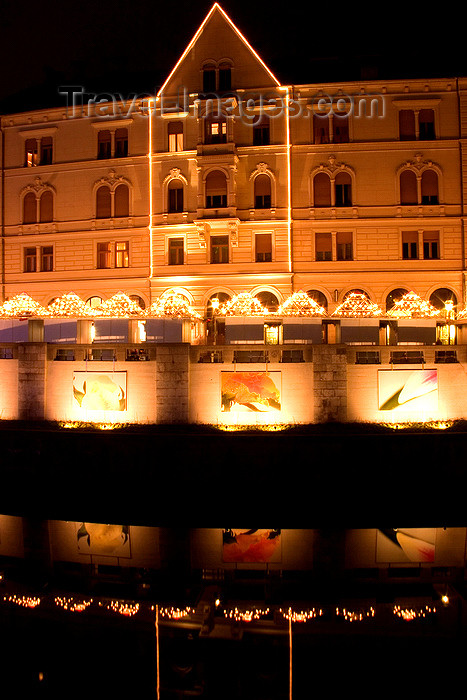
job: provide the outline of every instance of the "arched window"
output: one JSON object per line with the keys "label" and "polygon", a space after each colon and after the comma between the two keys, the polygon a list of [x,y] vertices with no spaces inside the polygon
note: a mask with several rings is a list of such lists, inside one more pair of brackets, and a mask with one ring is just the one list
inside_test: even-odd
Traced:
{"label": "arched window", "polygon": [[255,208],[260,209],[271,208],[271,181],[269,176],[265,174],[261,174],[256,177],[254,181],[254,194]]}
{"label": "arched window", "polygon": [[111,218],[111,192],[108,186],[105,185],[98,188],[96,195],[96,218]]}
{"label": "arched window", "polygon": [[279,306],[279,301],[277,297],[272,292],[268,291],[264,291],[254,295],[262,305],[267,308],[271,312],[276,312]]}
{"label": "arched window", "polygon": [[221,171],[212,171],[207,176],[205,186],[206,208],[222,208],[227,206],[227,182],[225,174]]}
{"label": "arched window", "polygon": [[129,298],[133,301],[137,303],[140,307],[140,308],[144,310],[146,305],[143,299],[138,295],[129,295]]}
{"label": "arched window", "polygon": [[337,174],[335,181],[335,205],[338,207],[350,206],[352,203],[351,178],[349,174],[350,173],[342,172]]}
{"label": "arched window", "polygon": [[114,194],[114,217],[125,217],[129,216],[129,187],[125,184],[121,184],[116,187]]}
{"label": "arched window", "polygon": [[331,185],[329,175],[325,173],[317,173],[313,180],[313,201],[315,207],[331,207]]}
{"label": "arched window", "polygon": [[28,192],[25,196],[23,200],[23,224],[29,224],[37,222],[37,207],[36,196],[34,192]]}
{"label": "arched window", "polygon": [[86,300],[85,304],[90,308],[96,308],[100,306],[103,302],[103,298],[102,298],[98,296],[92,296]]}
{"label": "arched window", "polygon": [[438,177],[435,171],[427,169],[423,171],[421,179],[421,204],[438,204]]}
{"label": "arched window", "polygon": [[417,179],[415,173],[411,170],[404,170],[400,176],[400,201],[402,205],[414,205],[418,203]]}
{"label": "arched window", "polygon": [[183,183],[178,179],[172,179],[168,185],[168,213],[178,213],[183,212]]}
{"label": "arched window", "polygon": [[327,298],[324,294],[324,293],[318,290],[308,290],[307,293],[308,296],[326,310],[327,310],[328,306],[328,302]]}
{"label": "arched window", "polygon": [[440,310],[444,310],[446,307],[446,303],[455,307],[457,306],[457,297],[453,291],[449,289],[445,288],[439,288],[432,293],[429,298],[429,301],[431,305]]}
{"label": "arched window", "polygon": [[364,290],[360,289],[353,289],[349,291],[344,295],[343,300],[344,301],[352,294],[357,294],[365,296],[369,301],[369,295]]}
{"label": "arched window", "polygon": [[389,293],[386,298],[386,311],[389,311],[394,305],[397,302],[407,293],[407,290],[403,288],[396,288]]}
{"label": "arched window", "polygon": [[45,190],[42,194],[40,198],[39,207],[40,214],[39,218],[41,223],[52,222],[53,220],[53,193],[49,190]]}

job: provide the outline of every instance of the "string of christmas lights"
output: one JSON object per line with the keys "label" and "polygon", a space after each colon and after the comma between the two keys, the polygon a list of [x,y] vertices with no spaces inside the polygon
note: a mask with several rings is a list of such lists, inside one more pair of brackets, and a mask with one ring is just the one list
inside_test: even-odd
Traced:
{"label": "string of christmas lights", "polygon": [[428,318],[435,317],[440,315],[440,311],[434,307],[429,303],[411,291],[406,294],[394,304],[394,305],[387,313],[388,316],[395,318]]}
{"label": "string of christmas lights", "polygon": [[302,623],[307,622],[323,615],[323,610],[314,608],[307,610],[294,611],[290,608],[286,610],[279,609],[279,613],[283,616],[283,618],[294,623]]}
{"label": "string of christmas lights", "polygon": [[219,307],[218,316],[265,316],[270,315],[269,310],[261,304],[261,303],[258,299],[248,292],[242,292],[226,302]]}
{"label": "string of christmas lights", "polygon": [[93,599],[87,600],[81,600],[83,599],[76,600],[72,597],[65,597],[55,596],[55,604],[65,610],[72,612],[84,612],[87,608],[93,604]]}
{"label": "string of christmas lights", "polygon": [[155,318],[168,317],[183,318],[202,319],[201,315],[192,308],[186,298],[180,294],[175,293],[163,295],[156,300],[151,306],[144,310],[142,315],[147,318]]}
{"label": "string of christmas lights", "polygon": [[365,294],[356,292],[351,292],[346,297],[343,302],[335,311],[333,315],[344,317],[376,317],[381,316],[383,312],[377,304],[372,303],[368,297]]}
{"label": "string of christmas lights", "polygon": [[[121,318],[190,318],[194,320],[202,320],[203,316],[193,308],[182,294],[174,292],[162,295],[146,309],[142,309],[139,304],[122,292],[117,293],[97,307],[91,309],[76,293],[70,292],[56,299],[46,308],[34,300],[27,293],[21,293],[0,305],[0,318]],[[326,310],[304,292],[298,291],[286,299],[276,312],[272,312],[262,305],[258,298],[247,292],[240,293],[220,306],[215,315],[220,316],[287,316],[318,317],[327,315]],[[386,315],[393,318],[428,318],[440,316],[441,312],[413,292],[409,292],[396,302]],[[384,314],[379,306],[371,302],[365,294],[351,291],[332,315],[339,317],[379,317]],[[457,314],[458,321],[467,318],[467,307]]]}
{"label": "string of christmas lights", "polygon": [[296,291],[278,308],[277,315],[304,316],[310,317],[315,316],[326,316],[326,310],[321,306],[305,292],[301,291]]}
{"label": "string of christmas lights", "polygon": [[48,310],[30,297],[27,293],[22,293],[4,302],[0,307],[0,318],[42,317],[48,317],[50,314]]}
{"label": "string of christmas lights", "polygon": [[95,310],[86,304],[79,296],[72,292],[60,296],[50,304],[47,309],[48,313],[53,317],[75,317],[94,318],[96,314]]}

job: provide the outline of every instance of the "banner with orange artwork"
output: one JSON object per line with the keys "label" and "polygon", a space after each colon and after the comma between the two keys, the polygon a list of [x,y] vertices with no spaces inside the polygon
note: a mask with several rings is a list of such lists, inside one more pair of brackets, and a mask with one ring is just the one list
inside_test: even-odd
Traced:
{"label": "banner with orange artwork", "polygon": [[281,411],[281,372],[277,371],[269,372],[262,371],[252,372],[221,372],[221,411],[226,412],[236,411],[251,412]]}
{"label": "banner with orange artwork", "polygon": [[239,529],[233,530],[229,530],[223,530],[223,559],[224,563],[260,563],[281,562],[281,529],[257,529],[243,530]]}

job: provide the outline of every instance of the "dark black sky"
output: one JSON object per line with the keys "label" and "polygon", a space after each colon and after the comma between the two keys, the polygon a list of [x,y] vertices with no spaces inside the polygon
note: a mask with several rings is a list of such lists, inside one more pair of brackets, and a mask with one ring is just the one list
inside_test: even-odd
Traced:
{"label": "dark black sky", "polygon": [[[163,82],[211,7],[213,2],[162,1],[131,3],[127,0],[44,0],[39,4],[30,0],[2,0],[0,15],[2,38],[0,42],[1,77],[0,92],[0,109],[3,113],[63,103],[64,98],[57,94],[60,85],[78,85],[90,92],[119,92],[126,95],[143,92],[154,92]],[[467,74],[467,60],[462,51],[460,19],[456,22],[448,5],[448,19],[429,17],[429,10],[418,2],[396,3],[393,8],[373,3],[367,11],[365,5],[346,2],[302,4],[275,0],[265,3],[254,3],[249,0],[226,0],[221,5],[277,77],[284,83],[336,82],[361,78],[363,66],[367,77],[395,78],[426,77],[455,77]]]}

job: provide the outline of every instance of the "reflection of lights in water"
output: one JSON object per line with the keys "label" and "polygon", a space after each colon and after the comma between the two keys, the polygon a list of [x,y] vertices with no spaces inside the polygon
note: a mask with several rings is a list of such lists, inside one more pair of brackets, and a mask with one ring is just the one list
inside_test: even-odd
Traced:
{"label": "reflection of lights in water", "polygon": [[254,430],[268,432],[274,432],[286,430],[291,427],[289,426],[291,425],[278,423],[279,424],[269,424],[265,425],[253,424],[241,424],[243,425],[235,424],[237,425],[229,424],[220,424],[213,426],[222,431],[229,432],[243,431],[247,430],[249,431]]}
{"label": "reflection of lights in water", "polygon": [[393,612],[395,616],[405,621],[411,621],[417,619],[421,619],[426,618],[430,615],[436,613],[436,608],[428,605],[418,609],[412,608],[403,608],[398,605],[394,605]]}
{"label": "reflection of lights in water", "polygon": [[128,603],[120,601],[112,601],[107,604],[100,602],[99,605],[107,608],[107,609],[124,616],[131,617],[135,615],[139,612],[140,607],[139,603]]}
{"label": "reflection of lights in water", "polygon": [[72,597],[64,597],[57,596],[55,599],[55,604],[65,610],[72,612],[83,612],[93,603],[93,599],[87,600],[76,600]]}
{"label": "reflection of lights in water", "polygon": [[313,608],[309,610],[294,611],[290,608],[284,612],[281,608],[279,611],[286,620],[293,622],[307,622],[323,615],[323,611],[321,609],[317,609]]}
{"label": "reflection of lights in water", "polygon": [[380,423],[380,426],[396,430],[401,429],[406,429],[423,428],[437,430],[444,430],[449,428],[453,426],[454,421],[444,420],[446,421],[434,421],[422,422],[424,421],[416,422],[393,422],[395,423],[388,422]]}
{"label": "reflection of lights in water", "polygon": [[15,594],[4,597],[4,601],[6,601],[14,603],[21,607],[34,608],[40,605],[41,599],[39,598],[28,596],[17,596]]}
{"label": "reflection of lights in water", "polygon": [[[192,607],[180,608],[170,607],[162,608],[158,607],[158,613],[159,617],[163,617],[165,618],[174,620],[183,619],[187,617],[196,611]],[[155,606],[150,606],[152,611],[156,610]]]}
{"label": "reflection of lights in water", "polygon": [[341,617],[346,621],[353,622],[358,621],[362,621],[366,619],[373,618],[375,615],[375,611],[372,605],[369,609],[365,610],[351,611],[344,608],[340,609],[336,607],[336,616]]}
{"label": "reflection of lights in water", "polygon": [[254,620],[258,620],[262,617],[266,616],[270,613],[269,608],[263,609],[240,610],[237,608],[228,610],[224,610],[224,617],[228,619],[232,619],[236,621],[249,622]]}

